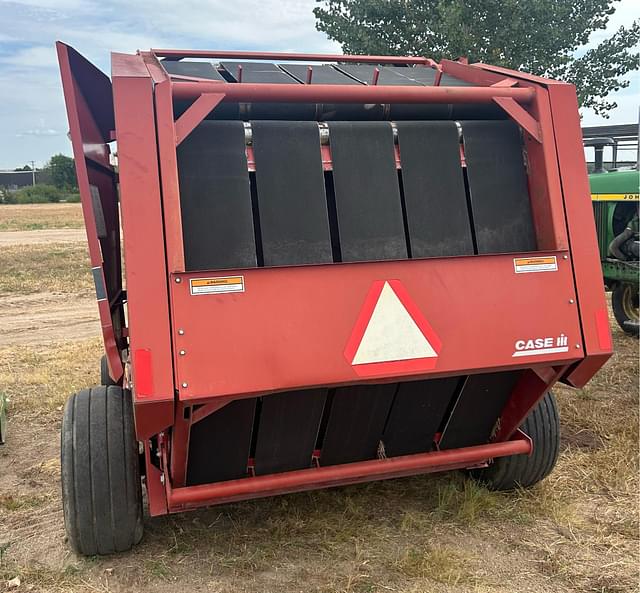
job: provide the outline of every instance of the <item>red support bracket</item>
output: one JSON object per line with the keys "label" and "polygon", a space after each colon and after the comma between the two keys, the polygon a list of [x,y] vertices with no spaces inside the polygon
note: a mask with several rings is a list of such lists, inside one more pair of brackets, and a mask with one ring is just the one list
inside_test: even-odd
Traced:
{"label": "red support bracket", "polygon": [[512,87],[518,84],[517,80],[507,77],[491,85],[493,87]]}
{"label": "red support bracket", "polygon": [[[542,143],[542,134],[539,122],[517,102],[513,98],[507,97],[495,97],[494,102],[500,106],[503,110],[523,128],[539,143]],[[492,87],[504,86],[497,83]]]}
{"label": "red support bracket", "polygon": [[224,93],[202,93],[196,100],[175,122],[176,146],[180,144],[193,130],[225,97]]}
{"label": "red support bracket", "polygon": [[191,420],[191,426],[207,417],[211,414],[219,410],[225,406],[233,400],[230,398],[221,398],[209,403],[204,405],[192,411]]}

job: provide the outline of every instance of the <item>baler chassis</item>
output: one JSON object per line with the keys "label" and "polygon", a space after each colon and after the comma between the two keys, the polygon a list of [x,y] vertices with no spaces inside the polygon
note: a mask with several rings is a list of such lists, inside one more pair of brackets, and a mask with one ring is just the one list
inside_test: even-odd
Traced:
{"label": "baler chassis", "polygon": [[[66,526],[73,549],[86,555],[126,550],[141,539],[140,451],[150,516],[290,492],[462,468],[496,488],[532,485],[550,473],[558,454],[558,413],[550,389],[558,380],[580,388],[611,355],[611,337],[603,294],[575,92],[569,85],[491,66],[417,57],[348,56],[164,50],[112,55],[112,82],[70,47],[57,44],[105,348],[101,387],[83,391],[68,400],[62,427],[62,476]],[[109,144],[117,140],[118,168],[114,167]]]}

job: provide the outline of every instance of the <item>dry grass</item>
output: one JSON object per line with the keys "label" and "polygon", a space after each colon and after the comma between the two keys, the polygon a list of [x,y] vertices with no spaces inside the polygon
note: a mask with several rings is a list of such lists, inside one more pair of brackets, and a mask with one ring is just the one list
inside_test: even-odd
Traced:
{"label": "dry grass", "polygon": [[49,346],[32,347],[27,346],[0,348],[0,389],[8,396],[13,413],[18,418],[59,417],[59,411],[70,393],[99,382],[99,360],[102,353],[102,342],[97,338],[89,341],[60,343],[53,347]]}
{"label": "dry grass", "polygon": [[83,228],[82,212],[80,203],[61,204],[36,204],[14,205],[6,204],[0,205],[0,231],[17,231],[68,228]]}
{"label": "dry grass", "polygon": [[[29,451],[20,462],[23,480],[38,484],[0,498],[0,529],[17,525],[34,525],[11,540],[0,565],[0,583],[18,575],[36,591],[152,591],[195,590],[229,592],[300,591],[365,593],[383,591],[434,592],[560,591],[622,593],[636,590],[638,579],[638,444],[637,343],[616,331],[616,356],[584,391],[557,388],[565,430],[565,445],[558,467],[549,478],[531,490],[496,494],[457,473],[389,481],[233,504],[193,513],[147,520],[145,540],[129,554],[101,559],[76,559],[60,543],[62,535],[55,450],[48,449],[44,459],[34,455],[46,441],[49,448],[66,394],[96,381],[100,341],[71,344],[60,343],[51,348],[11,348],[0,352],[0,383],[12,399],[10,443],[18,436],[16,426],[27,426],[32,443],[20,445]],[[58,550],[53,558],[43,559],[41,550],[54,545]],[[43,521],[49,532],[35,536]]]}
{"label": "dry grass", "polygon": [[40,292],[60,292],[74,294],[82,294],[92,290],[92,282],[87,247],[83,242],[78,244],[56,244],[4,246],[0,251],[0,295],[10,293],[26,294]]}
{"label": "dry grass", "polygon": [[[0,450],[0,588],[10,579],[19,575],[23,590],[39,592],[123,591],[172,593],[178,591],[364,593],[391,591],[420,593],[499,592],[625,593],[638,590],[638,488],[638,343],[614,327],[616,355],[584,390],[556,389],[563,423],[563,450],[555,473],[531,490],[496,494],[458,473],[410,478],[238,503],[180,515],[146,520],[146,538],[131,553],[108,558],[80,559],[71,555],[63,541],[57,457],[61,408],[68,394],[98,381],[99,340],[0,349],[0,389],[10,397],[9,443]],[[46,289],[72,294],[91,288],[84,245],[51,248],[35,247],[0,253],[0,292],[26,291],[38,278]]]}

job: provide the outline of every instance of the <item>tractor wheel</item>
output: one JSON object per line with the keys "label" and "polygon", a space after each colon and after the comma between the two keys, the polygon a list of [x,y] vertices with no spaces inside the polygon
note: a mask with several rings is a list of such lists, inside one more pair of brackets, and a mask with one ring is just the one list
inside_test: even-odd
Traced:
{"label": "tractor wheel", "polygon": [[109,369],[106,355],[103,355],[100,360],[100,384],[104,386],[114,386],[119,384],[114,382],[109,373]]}
{"label": "tractor wheel", "polygon": [[530,487],[543,479],[551,472],[555,465],[559,454],[560,436],[559,416],[555,399],[552,393],[548,392],[527,417],[521,426],[522,431],[529,435],[533,442],[533,450],[531,455],[517,455],[497,458],[488,467],[471,471],[471,475],[494,490],[509,490],[519,487]]}
{"label": "tractor wheel", "polygon": [[108,554],[128,550],[141,539],[143,530],[143,515],[137,444],[135,439],[131,393],[116,386],[100,386],[80,391],[68,399],[64,411],[61,436],[61,471],[62,493],[65,527],[69,542],[75,552],[85,555]]}
{"label": "tractor wheel", "polygon": [[639,301],[639,290],[637,285],[626,283],[617,283],[613,290],[611,297],[612,307],[615,318],[620,327],[628,334],[637,337],[640,332]]}

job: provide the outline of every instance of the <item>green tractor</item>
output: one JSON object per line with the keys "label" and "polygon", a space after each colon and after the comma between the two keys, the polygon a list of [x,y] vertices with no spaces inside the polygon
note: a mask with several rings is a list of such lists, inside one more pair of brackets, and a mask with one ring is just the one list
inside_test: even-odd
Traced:
{"label": "green tractor", "polygon": [[628,167],[617,167],[615,155],[610,170],[605,169],[603,156],[605,147],[617,145],[613,138],[585,138],[585,147],[593,147],[595,151],[594,169],[589,177],[604,280],[607,290],[611,290],[611,298],[613,313],[618,324],[629,335],[638,336],[640,331],[639,307],[640,269],[639,208],[640,175],[637,164]]}

